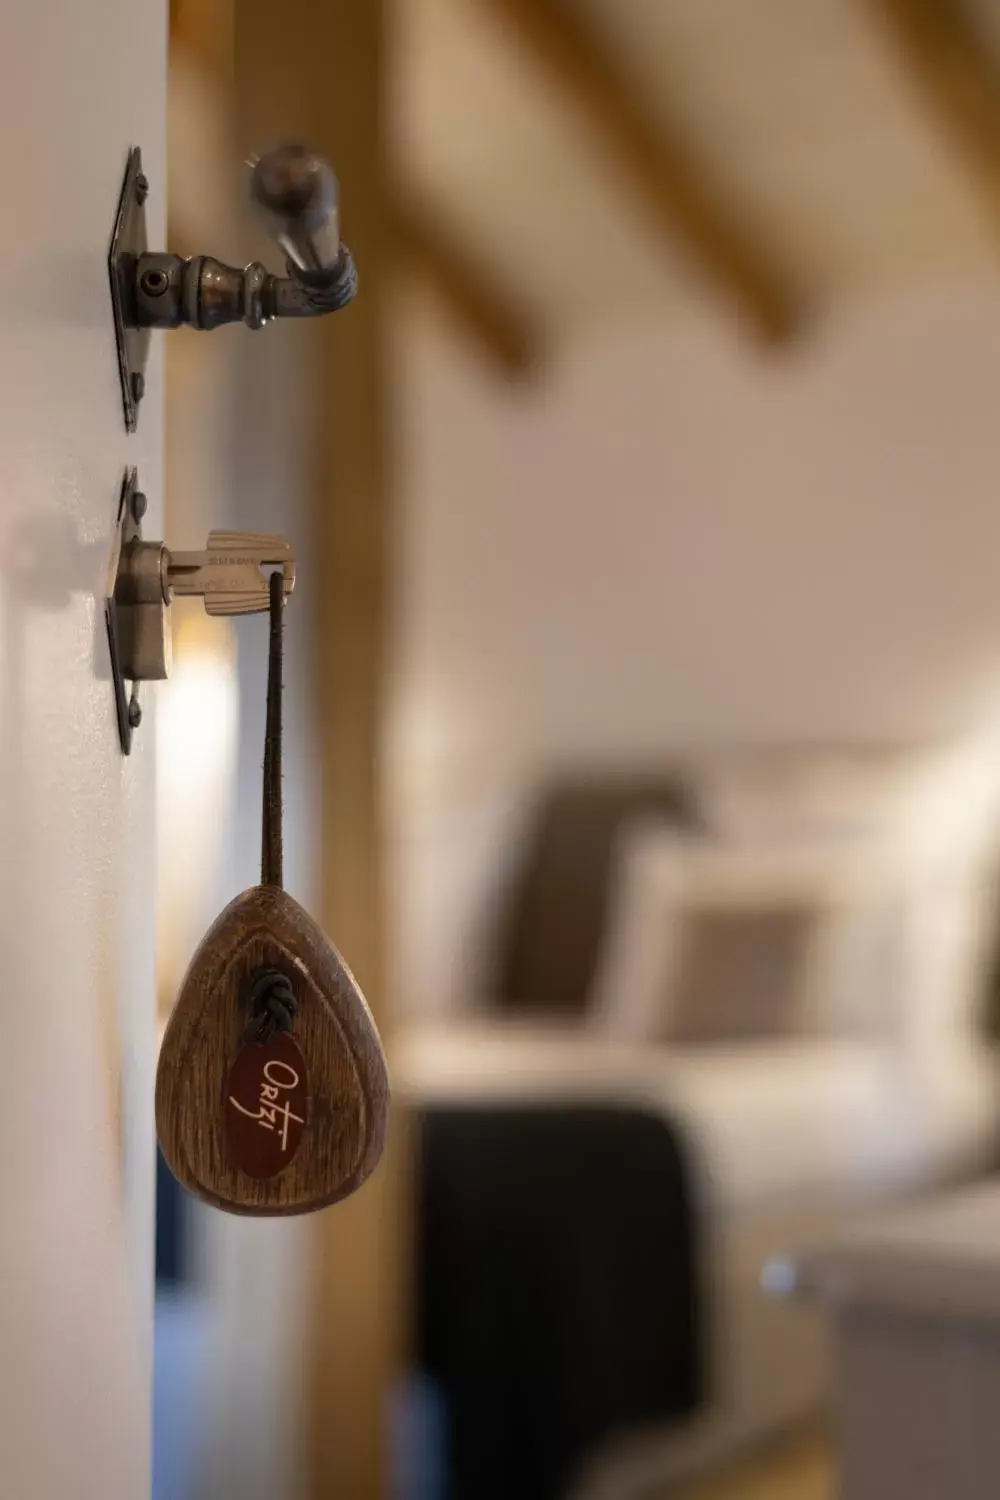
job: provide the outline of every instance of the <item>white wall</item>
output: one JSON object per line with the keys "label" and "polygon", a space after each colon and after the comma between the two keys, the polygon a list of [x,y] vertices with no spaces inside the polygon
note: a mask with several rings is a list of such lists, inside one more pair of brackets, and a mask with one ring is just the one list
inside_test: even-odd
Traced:
{"label": "white wall", "polygon": [[[0,937],[4,998],[3,1087],[0,1091],[0,1350],[0,1492],[14,1500],[143,1500],[150,1488],[149,1428],[153,1285],[154,853],[154,708],[144,694],[145,719],[130,758],[122,757],[115,718],[104,611],[123,470],[136,463],[149,501],[148,534],[156,536],[162,513],[162,351],[154,344],[146,374],[148,390],[137,435],[125,432],[107,273],[108,246],[129,146],[140,142],[151,182],[163,175],[166,9],[161,0],[37,0],[0,8],[0,185],[7,229],[0,250]],[[153,244],[163,235],[163,201],[150,195],[148,229]]]}
{"label": "white wall", "polygon": [[851,309],[806,333],[797,349],[769,358],[742,344],[727,325],[619,327],[567,351],[535,391],[498,388],[415,304],[409,309],[402,352],[403,526],[398,558],[397,681],[393,730],[401,967],[407,976],[428,965],[437,996],[464,971],[456,956],[520,793],[547,765],[591,759],[653,762],[678,746],[924,739],[980,727],[1000,717],[1000,281],[923,287]]}

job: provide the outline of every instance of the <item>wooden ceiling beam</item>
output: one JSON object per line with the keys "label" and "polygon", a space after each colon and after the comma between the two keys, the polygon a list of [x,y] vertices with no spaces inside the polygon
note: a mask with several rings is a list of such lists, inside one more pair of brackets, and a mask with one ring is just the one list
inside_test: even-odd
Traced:
{"label": "wooden ceiling beam", "polygon": [[508,379],[515,380],[528,377],[539,364],[543,334],[521,305],[497,285],[494,276],[473,258],[432,210],[397,191],[392,196],[391,225],[396,248],[403,264],[422,278],[458,330],[483,351],[491,364]]}
{"label": "wooden ceiling beam", "polygon": [[994,57],[969,7],[960,0],[868,0],[875,13],[883,20],[904,66],[960,152],[991,213],[1000,227],[1000,62]]}
{"label": "wooden ceiling beam", "polygon": [[710,186],[682,141],[646,116],[628,80],[611,59],[601,41],[562,0],[484,0],[526,52],[537,61],[585,117],[594,132],[615,157],[634,190],[671,242],[680,241],[704,276],[758,334],[768,341],[783,340],[793,332],[799,319],[796,299],[776,266]]}

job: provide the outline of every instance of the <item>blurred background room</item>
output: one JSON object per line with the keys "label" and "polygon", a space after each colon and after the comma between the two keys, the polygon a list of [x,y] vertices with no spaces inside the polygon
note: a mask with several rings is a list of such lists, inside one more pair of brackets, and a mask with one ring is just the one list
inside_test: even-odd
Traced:
{"label": "blurred background room", "polygon": [[[158,1224],[155,1500],[814,1500],[991,1495],[983,1454],[1000,1390],[1000,1205],[996,1055],[1000,984],[1000,5],[982,0],[172,0],[168,240],[176,252],[274,260],[247,211],[241,161],[275,139],[304,139],[333,160],[361,292],[340,318],[208,339],[185,329],[167,342],[167,534],[176,547],[203,546],[206,496],[216,523],[287,534],[297,551],[286,666],[287,886],[317,914],[365,986],[389,1051],[396,1106],[388,1159],[356,1198],[309,1220],[239,1220],[196,1207],[161,1173]],[[182,600],[173,607],[175,672],[159,698],[160,1007],[165,1020],[191,953],[222,902],[256,880],[266,639],[263,621],[239,631]]]}

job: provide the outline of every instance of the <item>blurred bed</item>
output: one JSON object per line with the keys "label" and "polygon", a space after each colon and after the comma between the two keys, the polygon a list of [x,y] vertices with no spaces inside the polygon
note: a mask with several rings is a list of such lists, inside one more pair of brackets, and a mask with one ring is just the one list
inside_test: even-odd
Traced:
{"label": "blurred bed", "polygon": [[[917,859],[901,838],[786,829],[722,838],[673,780],[563,785],[541,803],[499,914],[490,1000],[466,1014],[408,1024],[395,1057],[396,1086],[419,1114],[422,1144],[417,1309],[421,1362],[434,1375],[444,1414],[451,1500],[515,1493],[536,1500],[581,1493],[626,1497],[690,1474],[816,1409],[828,1390],[822,1330],[808,1314],[769,1302],[760,1289],[766,1265],[878,1201],[985,1171],[994,1160],[996,1132],[992,1053],[980,1038],[973,1006],[985,927],[976,900],[984,872],[975,861]],[[526,1378],[533,1356],[518,1321],[526,1299],[544,1380]],[[545,1259],[547,1294],[534,1306],[516,1290],[538,1280]],[[480,1302],[508,1298],[505,1316],[478,1317]],[[529,1233],[507,1236],[512,1220],[530,1220]],[[592,1239],[606,1245],[600,1256],[579,1254]],[[587,1340],[564,1330],[601,1325]]]}

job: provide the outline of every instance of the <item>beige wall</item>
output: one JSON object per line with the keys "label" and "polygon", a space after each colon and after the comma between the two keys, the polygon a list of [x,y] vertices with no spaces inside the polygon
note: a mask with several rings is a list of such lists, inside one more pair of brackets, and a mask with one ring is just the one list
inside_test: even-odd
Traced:
{"label": "beige wall", "polygon": [[632,324],[564,349],[538,390],[498,388],[410,301],[404,323],[402,534],[397,556],[394,728],[397,976],[405,997],[423,969],[432,1001],[465,978],[472,920],[495,873],[496,850],[517,820],[520,793],[548,764],[591,759],[654,762],[679,746],[924,739],[1000,721],[1000,427],[1000,283],[926,286],[847,310],[786,354],[769,359],[740,343],[723,323]]}
{"label": "beige wall", "polygon": [[399,559],[398,640],[403,698],[450,744],[465,734],[500,744],[505,756],[659,751],[664,745],[721,738],[902,736],[953,729],[1000,705],[1000,609],[996,557],[1000,534],[1000,285],[983,284],[860,307],[786,355],[765,359],[733,340],[727,328],[632,327],[566,353],[538,394],[490,387],[459,350],[421,322],[410,339],[406,388],[405,536]]}

